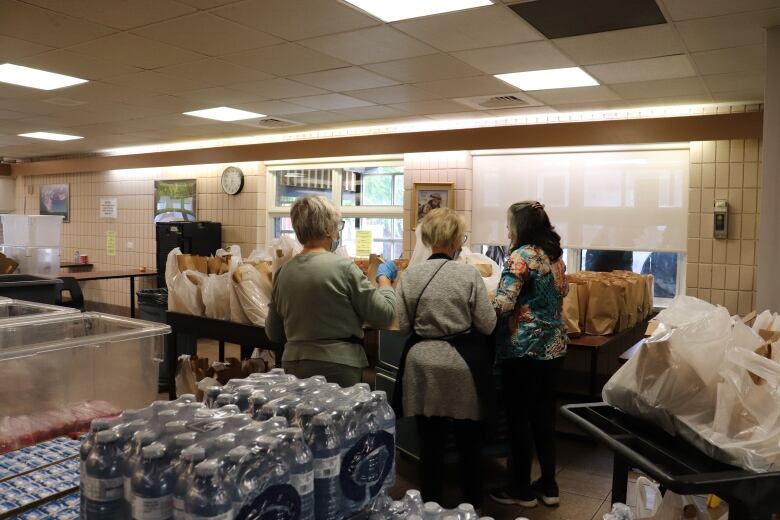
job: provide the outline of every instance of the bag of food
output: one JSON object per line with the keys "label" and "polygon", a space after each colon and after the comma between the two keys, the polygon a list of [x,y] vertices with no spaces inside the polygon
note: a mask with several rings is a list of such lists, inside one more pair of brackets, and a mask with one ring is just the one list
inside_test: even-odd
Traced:
{"label": "bag of food", "polygon": [[236,283],[234,280],[234,275],[242,264],[240,248],[234,245],[231,249],[230,266],[228,282],[229,287],[230,315],[230,321],[243,324],[249,324],[250,321],[239,299],[237,292]]}
{"label": "bag of food", "polygon": [[295,237],[289,234],[283,234],[280,238],[273,241],[272,244],[272,248],[274,252],[272,270],[274,275],[282,267],[294,257],[298,255],[302,251],[303,247],[297,240]]}
{"label": "bag of food", "polygon": [[496,290],[500,281],[501,273],[501,269],[495,261],[483,254],[473,252],[467,247],[463,247],[460,255],[457,261],[462,261],[473,266],[478,270],[489,293]]}
{"label": "bag of food", "polygon": [[577,292],[576,285],[570,285],[570,290],[566,297],[564,297],[563,301],[562,318],[568,334],[573,337],[579,336],[582,332],[579,319],[580,317],[579,301]]}
{"label": "bag of food", "polygon": [[412,266],[420,264],[426,261],[431,256],[432,252],[430,248],[423,243],[421,235],[421,226],[418,225],[415,231],[415,244],[408,266]]}
{"label": "bag of food", "polygon": [[221,275],[211,274],[206,277],[201,285],[205,316],[209,318],[224,320],[229,320],[231,315],[230,308],[230,272]]}
{"label": "bag of food", "polygon": [[181,273],[173,279],[173,283],[169,291],[168,310],[170,311],[199,316],[203,316],[205,311],[202,292],[202,285],[207,275],[196,271],[188,270]]}
{"label": "bag of food", "polygon": [[588,302],[585,326],[585,333],[592,335],[608,335],[615,332],[620,314],[617,297],[618,293],[612,288],[608,282],[594,279],[589,282],[588,288],[589,298]]}
{"label": "bag of food", "polygon": [[250,358],[246,360],[242,361],[242,369],[243,377],[246,377],[254,373],[263,373],[267,372],[276,366],[276,353],[270,350],[255,348]]}
{"label": "bag of food", "polygon": [[168,254],[166,262],[165,277],[166,285],[170,293],[172,289],[174,278],[181,272],[178,266],[177,257],[181,255],[181,251],[178,247],[171,250]]}
{"label": "bag of food", "polygon": [[268,313],[268,309],[271,299],[271,284],[269,279],[261,274],[252,264],[242,264],[235,269],[231,276],[231,282],[239,303],[250,323],[255,325],[264,326]]}
{"label": "bag of food", "polygon": [[177,396],[188,394],[197,395],[199,391],[198,386],[198,382],[205,377],[205,373],[208,367],[208,359],[187,355],[181,355],[177,361],[177,365],[175,378],[176,392]]}

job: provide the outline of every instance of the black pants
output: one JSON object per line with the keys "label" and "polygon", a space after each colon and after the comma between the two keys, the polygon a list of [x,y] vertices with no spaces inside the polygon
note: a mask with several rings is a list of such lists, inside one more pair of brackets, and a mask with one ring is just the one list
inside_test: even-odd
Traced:
{"label": "black pants", "polygon": [[421,493],[424,500],[443,503],[444,460],[450,431],[454,433],[457,451],[459,455],[462,501],[478,507],[482,506],[483,486],[481,464],[483,429],[483,422],[468,420],[456,420],[444,417],[434,417],[416,416],[417,425],[421,448]]}
{"label": "black pants", "polygon": [[502,362],[502,386],[508,426],[511,454],[509,467],[511,479],[511,488],[516,492],[526,491],[530,488],[533,448],[535,447],[541,470],[543,482],[555,482],[556,456],[555,440],[556,396],[557,382],[564,358],[544,361],[527,358],[518,358]]}

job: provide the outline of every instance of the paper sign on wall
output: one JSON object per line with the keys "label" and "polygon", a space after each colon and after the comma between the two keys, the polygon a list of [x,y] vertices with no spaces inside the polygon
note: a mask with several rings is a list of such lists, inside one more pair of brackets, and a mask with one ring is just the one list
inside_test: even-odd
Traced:
{"label": "paper sign on wall", "polygon": [[106,248],[108,256],[116,256],[116,248],[117,244],[116,240],[117,236],[116,235],[116,231],[108,231],[106,237]]}
{"label": "paper sign on wall", "polygon": [[118,198],[100,198],[100,218],[110,218],[117,219]]}
{"label": "paper sign on wall", "polygon": [[366,257],[370,256],[372,247],[372,230],[358,230],[356,233],[356,257]]}

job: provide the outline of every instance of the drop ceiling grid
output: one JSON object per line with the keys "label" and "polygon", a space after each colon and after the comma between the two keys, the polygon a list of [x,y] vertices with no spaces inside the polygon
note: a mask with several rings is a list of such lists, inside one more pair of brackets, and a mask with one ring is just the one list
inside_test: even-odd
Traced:
{"label": "drop ceiling grid", "polygon": [[[561,57],[560,64],[599,66],[571,49],[587,38],[598,40],[599,34],[549,41],[503,4],[386,25],[335,0],[307,0],[306,4],[325,17],[293,28],[287,20],[273,26],[270,21],[296,9],[289,0],[142,0],[147,11],[125,18],[95,7],[112,3],[107,0],[86,0],[91,9],[79,13],[60,0],[0,0],[0,60],[69,73],[94,80],[87,84],[60,91],[23,93],[0,85],[0,108],[25,130],[35,123],[58,123],[60,130],[106,124],[107,136],[146,137],[166,138],[166,128],[138,129],[156,123],[171,124],[169,135],[178,140],[185,130],[204,135],[219,131],[249,135],[262,132],[245,125],[186,124],[182,111],[223,104],[251,110],[250,106],[273,108],[262,113],[308,123],[324,126],[402,118],[472,117],[475,113],[453,99],[520,92],[461,58],[482,52],[499,54],[505,49],[548,48]],[[682,101],[711,102],[714,87],[720,99],[741,93],[757,94],[761,85],[760,55],[749,46],[730,49],[703,49],[692,53],[686,45],[666,43],[657,47],[636,41],[643,28],[605,33],[616,40],[615,47],[628,47],[642,56],[613,56],[611,81],[594,90],[540,91],[535,99],[549,103],[546,110],[633,105],[640,89],[646,104]],[[733,17],[742,21],[740,36],[752,42],[751,24],[761,19],[780,20],[780,0],[744,0],[741,11],[723,0],[713,0],[707,22],[687,16],[684,0],[656,0],[668,21],[663,30],[684,43],[686,36],[677,28],[722,23]],[[630,67],[632,61],[680,53],[693,69],[675,74],[681,79],[664,79],[664,66],[655,75],[630,84],[621,80],[620,67]],[[210,45],[176,32],[176,27],[190,28],[209,19],[223,20]],[[59,32],[30,41],[30,34],[19,27],[36,28],[56,17],[62,26]],[[118,45],[127,55],[120,61],[100,39],[146,46],[148,52],[137,54]],[[271,72],[254,65],[253,57],[276,56],[276,48],[288,50],[291,60],[279,59]],[[14,28],[1,21],[3,13],[28,13],[30,17]],[[373,33],[388,45],[380,49],[349,49],[357,40],[364,47]],[[84,106],[65,107],[43,102],[55,97],[88,102]],[[461,43],[445,34],[448,24],[439,20],[448,20],[464,34]],[[238,13],[259,10],[272,14],[263,21],[241,17]],[[736,70],[748,54],[755,65],[748,75]],[[699,29],[697,49],[712,37]],[[90,78],[88,65],[75,63],[80,55],[93,66]],[[89,146],[90,136],[67,147]],[[16,130],[0,129],[0,137],[15,136]],[[129,115],[117,121],[111,111]],[[231,27],[240,36],[229,42]],[[717,60],[722,54],[730,69]],[[12,148],[36,149],[32,144]],[[502,111],[484,111],[493,117]],[[679,22],[671,17],[681,12]]]}

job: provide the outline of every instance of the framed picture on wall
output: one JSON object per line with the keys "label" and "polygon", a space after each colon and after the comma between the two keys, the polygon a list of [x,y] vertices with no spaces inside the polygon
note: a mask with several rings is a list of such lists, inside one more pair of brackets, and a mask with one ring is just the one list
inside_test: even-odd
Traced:
{"label": "framed picture on wall", "polygon": [[165,180],[155,181],[155,222],[196,221],[196,211],[197,179],[186,179],[184,180]]}
{"label": "framed picture on wall", "polygon": [[414,219],[415,227],[427,213],[434,209],[446,207],[454,209],[454,183],[414,183],[413,200],[415,214]]}
{"label": "framed picture on wall", "polygon": [[44,185],[40,186],[39,197],[39,213],[42,215],[54,215],[64,217],[64,222],[69,222],[69,184],[54,184],[52,185]]}

